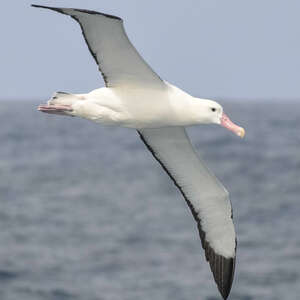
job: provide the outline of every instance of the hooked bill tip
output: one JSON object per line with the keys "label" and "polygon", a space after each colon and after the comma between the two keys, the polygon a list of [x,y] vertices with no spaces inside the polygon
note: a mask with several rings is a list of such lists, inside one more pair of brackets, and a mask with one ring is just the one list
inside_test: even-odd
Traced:
{"label": "hooked bill tip", "polygon": [[241,127],[237,134],[239,137],[244,138],[245,134],[245,132],[244,128]]}
{"label": "hooked bill tip", "polygon": [[220,120],[221,126],[222,126],[233,132],[237,135],[242,138],[245,136],[245,132],[244,128],[241,127],[233,123],[225,113],[223,111],[223,113]]}

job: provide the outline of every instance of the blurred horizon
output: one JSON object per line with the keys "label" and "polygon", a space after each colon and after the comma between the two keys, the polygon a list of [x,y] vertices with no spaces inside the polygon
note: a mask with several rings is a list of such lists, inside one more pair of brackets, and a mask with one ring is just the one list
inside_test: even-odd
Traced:
{"label": "blurred horizon", "polygon": [[[249,102],[255,104],[255,103],[260,104],[266,104],[271,103],[277,105],[275,104],[280,104],[284,103],[282,101],[290,103],[297,103],[300,99],[296,98],[286,98],[282,99],[278,98],[254,98],[250,99],[244,98],[222,98],[210,97],[211,100],[214,100],[219,102],[220,104],[225,103],[237,103],[241,105],[244,103],[248,103]],[[0,102],[8,104],[10,102],[14,103],[19,101],[29,103],[36,103],[37,105],[42,103],[46,103],[51,98],[52,94],[51,93],[47,99],[47,97],[39,99],[38,97],[33,98],[13,99],[14,98],[8,99],[1,99],[0,97]],[[194,95],[192,95],[196,97],[198,96]]]}

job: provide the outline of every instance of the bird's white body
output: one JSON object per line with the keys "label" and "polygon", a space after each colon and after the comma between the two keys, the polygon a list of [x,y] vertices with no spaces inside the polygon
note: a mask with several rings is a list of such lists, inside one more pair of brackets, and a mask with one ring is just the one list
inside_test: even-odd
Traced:
{"label": "bird's white body", "polygon": [[[216,122],[218,124],[223,111],[221,106],[216,102],[211,100],[195,98],[178,88],[166,82],[164,89],[126,87],[124,88],[102,88],[94,90],[87,94],[71,95],[73,94],[63,94],[58,98],[56,94],[47,104],[52,105],[58,104],[65,105],[71,105],[72,111],[68,112],[69,115],[81,117],[105,125],[114,125],[138,129],[147,128],[156,128],[174,126],[186,126]],[[212,114],[211,107],[215,107],[217,111]]]}

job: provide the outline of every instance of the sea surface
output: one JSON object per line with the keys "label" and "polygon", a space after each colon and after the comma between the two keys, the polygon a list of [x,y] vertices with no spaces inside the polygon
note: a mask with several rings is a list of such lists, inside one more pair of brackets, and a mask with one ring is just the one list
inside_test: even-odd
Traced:
{"label": "sea surface", "polygon": [[[0,300],[7,300],[193,300],[221,300],[204,255],[195,223],[185,202],[173,184],[139,139],[134,130],[101,126],[85,120],[43,114],[36,111],[37,102],[19,101],[1,101],[0,106]],[[300,298],[300,103],[283,101],[257,101],[221,102],[232,120],[246,128],[246,138],[242,140],[219,126],[198,126],[189,129],[190,137],[202,157],[230,192],[238,241],[236,274],[229,300],[293,300]]]}

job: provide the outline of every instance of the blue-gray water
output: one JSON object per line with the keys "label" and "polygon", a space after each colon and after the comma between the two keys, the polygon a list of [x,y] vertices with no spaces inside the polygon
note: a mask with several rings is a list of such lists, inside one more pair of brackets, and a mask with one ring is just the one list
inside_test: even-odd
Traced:
{"label": "blue-gray water", "polygon": [[[201,247],[195,223],[182,197],[138,138],[134,130],[102,127],[84,120],[42,114],[35,111],[38,103],[24,102],[0,102],[0,300],[167,300],[197,299],[216,300],[220,298]],[[300,105],[295,103],[249,102],[223,103],[228,114],[232,119],[246,128],[246,140],[241,140],[218,126],[199,126],[189,130],[191,138],[205,160],[231,193],[238,243],[236,274],[230,299],[250,300],[255,299],[282,300],[299,299],[300,288]]]}

